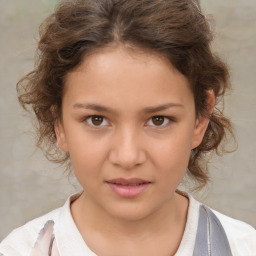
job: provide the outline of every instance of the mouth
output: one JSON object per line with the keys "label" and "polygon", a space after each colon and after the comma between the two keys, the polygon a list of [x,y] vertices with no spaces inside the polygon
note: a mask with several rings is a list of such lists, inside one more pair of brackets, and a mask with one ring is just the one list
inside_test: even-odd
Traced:
{"label": "mouth", "polygon": [[128,198],[132,198],[136,197],[140,195],[148,188],[150,184],[153,184],[149,181],[137,178],[127,179],[121,178],[117,178],[119,179],[114,179],[106,181],[107,184],[111,189],[114,193],[121,197]]}

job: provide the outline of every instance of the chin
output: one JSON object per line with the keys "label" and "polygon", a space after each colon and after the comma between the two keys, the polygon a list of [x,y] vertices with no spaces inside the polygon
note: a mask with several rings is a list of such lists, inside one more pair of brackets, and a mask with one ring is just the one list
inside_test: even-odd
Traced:
{"label": "chin", "polygon": [[138,203],[132,203],[121,204],[115,207],[112,205],[111,209],[108,209],[108,214],[116,220],[125,221],[131,221],[129,222],[139,221],[148,217],[154,213],[154,209],[148,206],[149,205],[143,205],[140,201],[139,205]]}

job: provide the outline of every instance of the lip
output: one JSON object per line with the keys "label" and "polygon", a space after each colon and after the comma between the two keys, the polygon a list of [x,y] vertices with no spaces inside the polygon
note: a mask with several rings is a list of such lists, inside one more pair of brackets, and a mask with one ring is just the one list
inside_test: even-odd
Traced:
{"label": "lip", "polygon": [[116,178],[118,179],[114,179],[106,181],[107,185],[111,188],[114,193],[121,197],[126,198],[132,198],[136,197],[140,195],[150,186],[151,182],[149,181],[138,178],[125,179],[123,178]]}

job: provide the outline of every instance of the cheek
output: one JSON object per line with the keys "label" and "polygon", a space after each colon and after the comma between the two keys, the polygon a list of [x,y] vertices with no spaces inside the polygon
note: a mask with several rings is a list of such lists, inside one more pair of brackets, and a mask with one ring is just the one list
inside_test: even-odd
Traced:
{"label": "cheek", "polygon": [[168,136],[166,136],[166,138],[160,142],[158,141],[154,143],[154,147],[152,147],[152,149],[157,156],[163,160],[167,161],[167,163],[170,159],[175,160],[173,159],[182,160],[182,159],[186,160],[190,152],[193,139],[193,134],[192,130],[186,129],[182,129],[182,127],[176,127],[178,128],[174,131]]}
{"label": "cheek", "polygon": [[[152,147],[151,156],[154,156],[153,160],[155,163],[161,174],[173,179],[180,179],[185,173],[187,168],[190,155],[191,147],[191,136],[188,130],[187,132],[183,133],[174,133],[167,139],[161,143],[155,143],[155,147]],[[162,169],[162,174],[161,172]]]}
{"label": "cheek", "polygon": [[75,173],[77,177],[80,181],[86,178],[97,176],[102,168],[102,166],[104,163],[107,150],[106,143],[104,143],[100,140],[90,139],[89,137],[85,138],[84,137],[76,136],[79,138],[73,138],[69,144],[69,148],[70,156],[73,168]]}
{"label": "cheek", "polygon": [[175,150],[171,150],[169,154],[167,152],[164,154],[159,155],[158,160],[157,158],[158,164],[156,167],[157,171],[156,178],[157,181],[160,185],[160,193],[163,195],[172,195],[173,193],[177,188],[183,179],[187,170],[189,155],[189,153],[185,152],[181,153]]}

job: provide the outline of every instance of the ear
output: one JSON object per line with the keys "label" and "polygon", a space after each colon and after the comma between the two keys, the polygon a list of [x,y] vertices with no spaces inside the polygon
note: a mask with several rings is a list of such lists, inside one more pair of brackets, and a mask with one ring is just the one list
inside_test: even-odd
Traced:
{"label": "ear", "polygon": [[57,140],[57,144],[61,150],[62,149],[64,152],[68,152],[68,148],[65,132],[63,125],[61,120],[57,120],[55,123],[55,132]]}
{"label": "ear", "polygon": [[[201,143],[203,139],[205,133],[207,129],[209,122],[209,117],[201,115],[199,115],[196,121],[195,125],[193,138],[192,147],[191,149],[193,149],[199,146]],[[208,91],[208,96],[207,103],[208,107],[207,112],[208,110],[208,116],[210,116],[213,112],[213,111],[215,104],[215,96],[213,90],[209,90],[211,91]]]}

